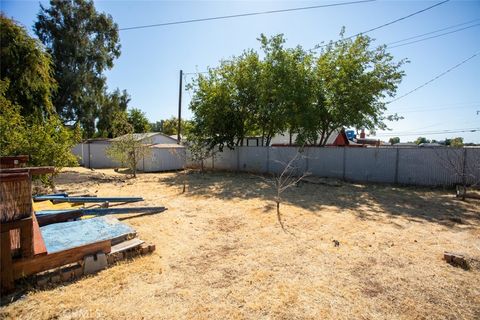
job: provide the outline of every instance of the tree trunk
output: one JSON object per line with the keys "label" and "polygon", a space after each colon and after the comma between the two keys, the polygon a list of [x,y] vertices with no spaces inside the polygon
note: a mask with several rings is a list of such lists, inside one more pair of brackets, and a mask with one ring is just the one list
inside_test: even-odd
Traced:
{"label": "tree trunk", "polygon": [[182,193],[185,193],[186,191],[186,178],[184,174],[183,185]]}

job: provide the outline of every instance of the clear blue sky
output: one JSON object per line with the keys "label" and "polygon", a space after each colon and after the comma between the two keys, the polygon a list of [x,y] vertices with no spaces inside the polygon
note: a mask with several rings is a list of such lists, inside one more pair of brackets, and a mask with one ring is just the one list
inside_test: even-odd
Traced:
{"label": "clear blue sky", "polygon": [[[185,72],[205,71],[208,66],[216,66],[220,59],[240,54],[245,48],[259,49],[257,38],[261,32],[270,35],[285,33],[288,47],[299,45],[309,49],[319,42],[337,39],[341,27],[345,26],[347,35],[355,34],[417,11],[440,1],[381,1],[345,6],[204,22],[136,30],[120,31],[122,55],[116,62],[114,68],[107,73],[109,89],[126,89],[132,97],[131,106],[141,108],[152,122],[170,117],[177,114],[179,69]],[[431,135],[416,132],[448,130],[480,127],[480,81],[480,55],[425,87],[390,105],[389,110],[404,116],[404,120],[390,125],[392,132],[377,132],[378,137],[387,140],[392,133],[400,136],[402,141],[414,140],[419,135],[440,140],[446,137],[463,136],[466,141],[480,143],[480,132]],[[273,1],[269,2],[251,1],[96,1],[96,8],[111,15],[120,28],[149,24],[268,10],[273,10],[339,2],[340,1]],[[412,62],[404,67],[407,74],[399,89],[398,95],[408,92],[465,59],[480,51],[480,25],[466,30],[422,42],[390,49],[391,53],[398,59],[407,58]],[[480,1],[451,1],[433,9],[369,34],[380,44],[387,43],[480,18]],[[39,1],[1,1],[1,11],[21,23],[33,34],[32,27],[39,11]],[[190,92],[184,92],[184,114],[188,119],[192,115],[187,106],[190,99]]]}

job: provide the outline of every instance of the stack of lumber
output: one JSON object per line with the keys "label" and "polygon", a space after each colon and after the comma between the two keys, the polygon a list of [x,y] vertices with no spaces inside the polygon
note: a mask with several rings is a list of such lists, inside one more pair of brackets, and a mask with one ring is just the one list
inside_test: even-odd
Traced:
{"label": "stack of lumber", "polygon": [[[9,167],[4,170],[4,165],[24,163],[23,155],[17,162],[13,156],[1,161],[0,178],[1,264],[1,278],[2,292],[14,290],[15,280],[27,277],[39,284],[45,284],[68,280],[100,270],[123,259],[127,259],[140,254],[146,254],[155,250],[155,246],[138,239],[134,228],[107,214],[128,214],[132,213],[149,214],[165,211],[165,207],[136,207],[114,208],[109,207],[108,203],[129,203],[144,200],[139,197],[72,197],[66,193],[42,196],[31,198],[31,175],[49,173],[53,172],[53,168],[21,168]],[[100,208],[93,208],[96,204],[100,204]],[[90,208],[84,208],[85,204],[89,204]]]}
{"label": "stack of lumber", "polygon": [[31,185],[31,175],[54,173],[54,167],[33,168],[25,167],[24,166],[28,160],[28,156],[13,156],[11,157],[0,157],[0,218],[1,250],[0,269],[1,291],[9,291],[14,289],[14,267],[16,262],[23,259],[29,259],[37,255],[45,254],[46,250],[42,242],[38,224],[32,212]]}

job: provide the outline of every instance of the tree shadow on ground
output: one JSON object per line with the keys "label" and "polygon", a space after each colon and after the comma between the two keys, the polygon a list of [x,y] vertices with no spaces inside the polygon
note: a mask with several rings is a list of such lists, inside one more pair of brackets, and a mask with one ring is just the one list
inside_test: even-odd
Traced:
{"label": "tree shadow on ground", "polygon": [[[334,208],[341,210],[351,210],[359,219],[368,220],[376,220],[383,219],[385,214],[394,217],[406,217],[409,221],[422,222],[433,222],[449,227],[460,224],[468,228],[480,225],[480,201],[476,200],[461,201],[456,199],[453,191],[439,189],[415,187],[405,187],[376,184],[361,184],[344,182],[337,186],[322,184],[301,183],[285,191],[283,195],[283,203],[303,208],[317,215],[323,214],[322,210],[328,210]],[[267,201],[266,205],[274,200],[275,190],[265,181],[268,177],[245,173],[220,172],[219,171],[201,173],[197,172],[189,172],[187,180],[187,194],[231,200],[231,199],[261,199]],[[174,174],[160,178],[160,182],[172,186],[180,187],[182,183],[180,174]]]}
{"label": "tree shadow on ground", "polygon": [[119,171],[120,175],[110,175],[93,169],[88,171],[82,172],[71,170],[63,170],[54,180],[55,184],[71,183],[73,181],[80,184],[83,183],[92,183],[92,182],[100,184],[109,183],[124,183],[132,178],[128,175],[129,171]]}

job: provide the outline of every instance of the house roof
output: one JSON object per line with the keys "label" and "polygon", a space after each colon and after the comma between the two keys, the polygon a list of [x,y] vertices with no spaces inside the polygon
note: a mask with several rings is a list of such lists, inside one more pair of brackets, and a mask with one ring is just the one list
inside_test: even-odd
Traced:
{"label": "house roof", "polygon": [[[147,133],[134,133],[133,135],[134,139],[138,141],[153,137],[153,136],[160,135],[172,140],[172,142],[177,142],[177,140],[172,138],[169,136],[159,132],[149,132]],[[114,141],[117,141],[128,135],[122,135],[124,136],[120,136],[110,140]]]}
{"label": "house roof", "polygon": [[158,149],[165,148],[169,149],[172,148],[185,148],[185,146],[177,144],[153,144],[155,145],[151,145],[150,148],[160,148]]}
{"label": "house roof", "polygon": [[349,143],[349,141],[344,130],[340,128],[333,131],[328,138],[326,142],[326,145],[333,145],[337,139],[338,136],[340,135],[344,136],[344,138],[346,142],[347,146]]}

